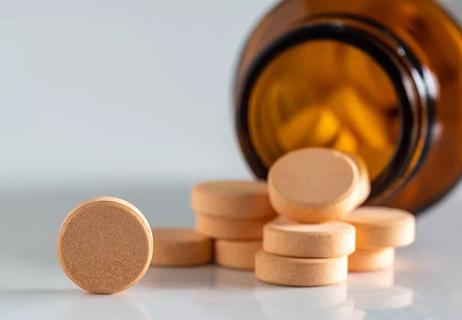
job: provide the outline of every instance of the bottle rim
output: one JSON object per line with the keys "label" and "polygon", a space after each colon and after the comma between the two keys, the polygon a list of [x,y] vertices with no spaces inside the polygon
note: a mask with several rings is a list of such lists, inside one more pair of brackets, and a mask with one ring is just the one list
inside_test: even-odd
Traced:
{"label": "bottle rim", "polygon": [[355,47],[364,52],[376,62],[388,76],[392,83],[400,105],[401,128],[397,146],[394,155],[380,175],[372,181],[371,192],[368,202],[373,203],[378,202],[382,203],[397,193],[416,173],[423,163],[430,147],[434,117],[434,107],[437,90],[432,77],[426,66],[422,65],[410,48],[398,37],[376,21],[353,15],[338,14],[312,16],[304,20],[302,24],[287,32],[263,50],[253,62],[244,78],[243,85],[238,90],[236,105],[236,122],[238,137],[242,151],[250,166],[258,178],[266,179],[268,170],[253,147],[248,126],[248,108],[253,89],[260,75],[276,56],[293,47],[309,41],[330,40],[341,42]]}

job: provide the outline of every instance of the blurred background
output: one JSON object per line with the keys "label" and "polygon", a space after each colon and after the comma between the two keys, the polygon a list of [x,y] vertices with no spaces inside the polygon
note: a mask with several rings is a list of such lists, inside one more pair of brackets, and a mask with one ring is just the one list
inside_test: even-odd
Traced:
{"label": "blurred background", "polygon": [[[259,0],[246,1],[178,0],[163,1],[141,0],[130,1],[110,0],[97,1],[18,0],[3,2],[0,18],[0,99],[2,114],[0,118],[0,145],[2,149],[0,179],[2,187],[21,188],[25,186],[67,182],[88,184],[108,180],[144,180],[153,181],[224,177],[250,177],[236,142],[232,118],[231,95],[233,72],[243,43],[254,24],[277,1]],[[462,13],[462,2],[457,0],[445,0],[445,4],[455,13]]]}
{"label": "blurred background", "polygon": [[0,179],[3,185],[21,187],[25,184],[57,183],[66,182],[91,184],[99,180],[172,180],[189,178],[232,177],[249,176],[235,139],[230,98],[233,72],[243,41],[257,20],[275,1],[260,0],[246,1],[182,1],[178,0],[168,1],[68,1],[46,0],[38,2],[20,0],[3,4],[0,16],[0,101],[3,113],[0,119],[0,144],[3,149],[0,170]]}

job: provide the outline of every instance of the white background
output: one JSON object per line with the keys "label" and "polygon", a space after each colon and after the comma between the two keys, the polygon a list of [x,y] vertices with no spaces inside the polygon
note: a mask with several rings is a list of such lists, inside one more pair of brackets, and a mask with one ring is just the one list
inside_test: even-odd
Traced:
{"label": "white background", "polygon": [[[462,297],[462,264],[460,252],[462,212],[462,189],[458,190],[419,219],[417,243],[399,252],[394,274],[351,275],[348,285],[323,289],[290,290],[265,286],[255,281],[251,273],[241,273],[214,267],[185,270],[151,269],[141,283],[122,295],[99,297],[83,294],[62,273],[56,259],[56,234],[66,213],[81,200],[100,195],[116,195],[133,202],[144,212],[152,226],[174,225],[192,226],[194,218],[189,206],[189,191],[192,184],[202,179],[251,177],[235,141],[230,94],[234,68],[244,39],[256,21],[275,1],[253,0],[124,0],[0,0],[0,319],[149,319],[179,318],[200,319],[234,318],[250,319],[315,318],[336,314],[338,319],[347,319],[342,312],[346,312],[354,319],[458,319]],[[462,1],[448,1],[454,12],[462,18]]]}
{"label": "white background", "polygon": [[0,138],[1,154],[0,181],[17,184],[62,180],[135,179],[140,177],[151,180],[219,176],[248,176],[236,142],[232,116],[231,91],[233,73],[243,41],[257,20],[275,1],[254,0],[250,1],[178,0],[159,1],[147,0],[124,1],[118,0],[86,0],[76,1],[46,0],[36,1],[14,0],[0,6],[0,102],[2,113],[0,117]]}
{"label": "white background", "polygon": [[[18,185],[55,181],[142,178],[149,180],[227,176],[238,177],[249,175],[236,143],[232,117],[231,90],[233,73],[242,44],[254,24],[276,1],[260,0],[170,0],[166,1],[152,0],[73,0],[0,0],[0,144],[1,150],[0,183]],[[457,0],[447,0],[454,12],[462,14],[462,3]]]}

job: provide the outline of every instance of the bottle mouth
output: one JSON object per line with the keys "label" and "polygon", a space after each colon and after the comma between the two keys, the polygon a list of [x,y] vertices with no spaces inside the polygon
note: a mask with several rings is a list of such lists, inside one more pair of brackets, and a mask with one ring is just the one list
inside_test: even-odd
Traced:
{"label": "bottle mouth", "polygon": [[398,37],[376,22],[359,17],[347,15],[323,15],[311,17],[303,22],[302,26],[288,32],[269,46],[255,59],[246,77],[242,87],[238,88],[238,94],[236,123],[241,147],[246,158],[252,169],[258,178],[266,179],[268,169],[254,148],[251,138],[248,122],[249,106],[252,93],[257,82],[262,73],[275,58],[295,46],[311,41],[330,40],[347,44],[361,50],[374,60],[387,75],[392,84],[399,104],[400,122],[400,132],[394,153],[387,165],[382,171],[372,182],[369,203],[383,203],[401,189],[417,171],[424,161],[431,141],[431,127],[434,116],[433,110],[435,95],[430,74],[419,62],[415,55]]}

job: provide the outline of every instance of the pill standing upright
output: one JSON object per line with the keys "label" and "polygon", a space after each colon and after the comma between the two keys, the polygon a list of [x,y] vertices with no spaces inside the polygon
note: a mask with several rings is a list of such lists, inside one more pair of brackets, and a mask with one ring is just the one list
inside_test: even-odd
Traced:
{"label": "pill standing upright", "polygon": [[94,293],[108,294],[120,292],[131,286],[140,280],[147,270],[151,261],[153,246],[153,241],[150,226],[141,212],[133,205],[121,199],[110,197],[101,197],[82,203],[70,212],[62,224],[58,237],[58,251],[59,261],[63,270],[72,281],[84,290]]}

